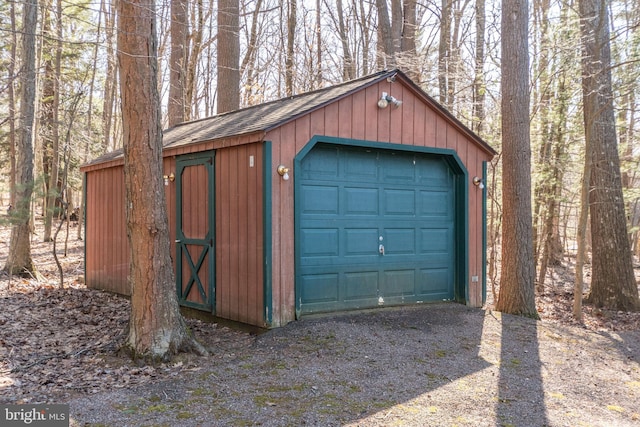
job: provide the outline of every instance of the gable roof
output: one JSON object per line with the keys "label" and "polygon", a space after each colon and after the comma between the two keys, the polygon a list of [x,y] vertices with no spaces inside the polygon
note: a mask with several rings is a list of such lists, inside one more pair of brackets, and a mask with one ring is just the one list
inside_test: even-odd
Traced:
{"label": "gable roof", "polygon": [[[425,102],[445,116],[457,127],[491,155],[497,154],[494,149],[457,119],[447,110],[428,95],[404,74],[398,70],[385,70],[380,72],[325,88],[221,114],[198,120],[181,123],[163,132],[163,149],[179,147],[206,141],[259,132],[267,132],[286,123],[345,97],[388,78],[399,78],[412,88],[416,95],[422,98]],[[119,159],[124,155],[121,149],[97,158],[84,166],[88,166]]]}

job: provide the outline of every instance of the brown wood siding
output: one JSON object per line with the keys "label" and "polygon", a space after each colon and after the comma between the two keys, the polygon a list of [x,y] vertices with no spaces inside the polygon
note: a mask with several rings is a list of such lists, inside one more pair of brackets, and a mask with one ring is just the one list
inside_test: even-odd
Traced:
{"label": "brown wood siding", "polygon": [[[125,194],[123,165],[100,169],[94,169],[87,172],[86,208],[85,255],[86,285],[91,288],[105,290],[125,295],[130,295],[130,288],[127,282],[129,258],[129,246],[126,233]],[[175,184],[171,183],[164,188],[167,199],[172,261],[175,257]],[[165,173],[175,172],[175,159],[166,157],[163,162]]]}
{"label": "brown wood siding", "polygon": [[123,166],[94,171],[88,174],[86,181],[87,188],[85,241],[86,246],[85,261],[86,276],[85,280],[88,287],[96,289],[102,289],[127,295],[131,293],[127,280],[129,260],[124,203],[125,196]]}
{"label": "brown wood siding", "polygon": [[[271,168],[274,172],[272,176],[273,285],[273,326],[284,324],[295,319],[295,284],[293,180],[296,174],[291,173],[291,180],[285,181],[275,172],[279,163],[291,167],[295,156],[308,142],[315,135],[449,149],[455,150],[468,171],[469,187],[469,303],[478,307],[482,302],[482,191],[470,182],[474,176],[482,177],[482,162],[489,160],[490,156],[486,151],[468,139],[467,135],[440,113],[427,104],[410,89],[398,83],[381,82],[271,131],[264,138],[273,142],[272,163]],[[386,109],[379,109],[376,105],[383,91],[402,101],[402,105],[397,108],[391,104]],[[471,282],[472,276],[478,276],[478,282]]]}
{"label": "brown wood siding", "polygon": [[[216,245],[216,315],[225,318],[260,326],[264,325],[263,240],[263,153],[262,144],[250,144],[216,150]],[[253,166],[250,166],[250,156],[253,156]]]}

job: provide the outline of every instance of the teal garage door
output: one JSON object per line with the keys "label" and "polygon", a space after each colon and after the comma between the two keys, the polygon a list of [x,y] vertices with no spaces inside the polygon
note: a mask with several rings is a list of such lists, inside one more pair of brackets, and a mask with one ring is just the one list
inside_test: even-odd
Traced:
{"label": "teal garage door", "polygon": [[297,308],[300,314],[440,300],[454,299],[455,192],[454,175],[444,155],[437,155],[327,144],[317,144],[301,161],[297,172],[296,217],[297,246],[296,255],[296,276]]}

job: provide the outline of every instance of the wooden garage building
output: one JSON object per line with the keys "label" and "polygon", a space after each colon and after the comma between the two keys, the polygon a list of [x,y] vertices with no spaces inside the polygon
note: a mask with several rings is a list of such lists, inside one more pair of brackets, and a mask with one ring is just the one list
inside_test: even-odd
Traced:
{"label": "wooden garage building", "polygon": [[[320,90],[176,126],[164,132],[163,162],[177,294],[182,305],[210,312],[216,316],[263,327],[277,327],[310,313],[446,300],[481,306],[485,295],[485,190],[486,163],[496,154],[492,148],[426,94],[403,73],[393,69]],[[128,246],[125,226],[123,160],[121,151],[108,154],[82,167],[86,181],[86,282],[89,287],[128,294]]]}

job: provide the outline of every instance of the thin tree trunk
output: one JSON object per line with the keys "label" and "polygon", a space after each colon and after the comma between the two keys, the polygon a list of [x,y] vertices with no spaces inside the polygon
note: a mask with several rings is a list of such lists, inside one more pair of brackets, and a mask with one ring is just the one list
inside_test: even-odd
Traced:
{"label": "thin tree trunk", "polygon": [[43,182],[44,188],[43,198],[44,232],[43,241],[48,242],[52,241],[52,223],[57,193],[57,168],[59,159],[57,143],[55,136],[55,128],[57,120],[57,107],[56,102],[58,90],[58,78],[55,74],[55,49],[53,43],[55,39],[53,32],[51,16],[53,5],[48,1],[42,8],[43,13],[42,22],[43,63],[44,73],[42,80],[42,96],[40,106],[40,132],[42,144],[42,167],[44,178]]}
{"label": "thin tree trunk", "polygon": [[[203,48],[203,39],[206,19],[211,19],[213,14],[210,9],[205,13],[203,2],[202,0],[197,0],[194,4],[195,12],[193,12],[192,25],[192,29],[190,37],[190,47],[187,53],[187,61],[188,65],[187,70],[186,83],[185,120],[192,120],[196,118],[197,108],[195,111],[192,107],[196,102],[197,85],[199,84],[197,75],[198,65]],[[236,70],[240,59],[236,59],[235,63],[237,78],[239,82],[239,71]],[[208,44],[217,42],[217,38],[215,36],[206,42]],[[235,84],[232,80],[230,84]],[[239,104],[239,93],[238,96],[237,94]]]}
{"label": "thin tree trunk", "polygon": [[239,37],[239,0],[218,0],[218,54],[217,58],[218,62],[218,82],[217,86],[218,90],[217,109],[218,114],[234,110],[239,108],[239,56],[240,52]]}
{"label": "thin tree trunk", "polygon": [[449,98],[448,93],[449,83],[448,85],[450,59],[451,41],[451,0],[441,0],[440,34],[439,40],[438,71],[439,93],[439,103],[450,109],[452,106],[447,104]]}
{"label": "thin tree trunk", "polygon": [[497,286],[497,253],[498,241],[500,237],[500,225],[502,216],[500,207],[495,193],[497,177],[496,168],[500,158],[494,158],[491,165],[489,193],[490,207],[489,215],[488,234],[489,253],[488,260],[488,276],[491,281],[492,294],[494,305],[498,299],[498,295],[496,290]]}
{"label": "thin tree trunk", "polygon": [[111,148],[115,148],[116,143],[112,144],[113,135],[117,135],[114,122],[114,109],[117,83],[115,47],[115,28],[116,22],[115,15],[115,11],[118,7],[119,0],[113,0],[113,2],[108,2],[101,0],[101,9],[102,13],[105,18],[106,52],[106,70],[104,90],[104,98],[102,115],[103,129],[104,134],[103,137],[102,151],[107,152]]}
{"label": "thin tree trunk", "polygon": [[336,0],[336,11],[338,23],[338,30],[343,52],[343,70],[342,77],[344,81],[350,80],[355,78],[355,63],[350,48],[346,29],[344,21],[344,13],[342,0]]}
{"label": "thin tree trunk", "polygon": [[378,13],[378,35],[379,39],[378,44],[382,54],[380,59],[384,67],[391,69],[396,67],[396,52],[394,46],[392,29],[386,0],[376,0],[376,5]]}
{"label": "thin tree trunk", "polygon": [[170,23],[171,45],[169,64],[169,89],[167,115],[168,119],[168,126],[172,127],[185,120],[185,85],[187,61],[187,35],[188,23],[187,19],[188,5],[188,0],[171,0],[171,19]]}
{"label": "thin tree trunk", "polygon": [[458,81],[462,79],[461,73],[462,65],[462,61],[460,47],[461,47],[460,34],[463,14],[470,0],[464,0],[463,5],[459,0],[455,2],[456,7],[453,11],[453,30],[451,35],[448,62],[448,70],[447,107],[453,111],[456,105],[456,99],[458,91]]}
{"label": "thin tree trunk", "polygon": [[322,29],[321,20],[322,16],[321,7],[321,0],[316,0],[316,26],[315,30],[316,36],[316,69],[315,76],[316,88],[320,88],[322,85],[323,76],[322,61],[322,50],[323,46],[322,39]]}
{"label": "thin tree trunk", "polygon": [[295,40],[297,21],[297,0],[288,0],[289,10],[288,9],[287,30],[287,44],[285,60],[285,88],[286,96],[292,96],[294,93],[294,85],[293,81],[294,77],[294,56]]}
{"label": "thin tree trunk", "polygon": [[254,87],[256,84],[255,78],[256,62],[258,47],[258,42],[259,32],[258,25],[259,21],[258,19],[262,10],[262,0],[257,0],[252,16],[251,28],[247,48],[240,67],[240,76],[245,75],[246,87],[244,94],[244,105],[253,105],[262,101],[258,99],[254,99]]}
{"label": "thin tree trunk", "polygon": [[416,49],[417,24],[416,9],[416,0],[403,0],[402,10],[403,12],[403,19],[399,55],[399,65],[407,74],[411,79],[417,82],[419,81],[421,68]]}
{"label": "thin tree trunk", "polygon": [[484,49],[486,24],[485,9],[485,0],[476,0],[475,10],[476,12],[476,28],[475,51],[475,71],[473,87],[473,114],[472,129],[481,136],[484,130],[485,112],[485,97],[486,85],[484,77],[484,70],[485,56]]}
{"label": "thin tree trunk", "polygon": [[584,286],[584,266],[587,255],[586,242],[586,237],[589,209],[589,192],[590,188],[589,179],[591,175],[591,163],[588,159],[592,158],[591,151],[591,144],[589,140],[585,138],[585,160],[581,185],[581,192],[577,230],[577,251],[576,258],[573,307],[572,312],[574,319],[581,322],[583,318],[582,313],[582,305]]}
{"label": "thin tree trunk", "polygon": [[16,146],[16,179],[15,206],[12,212],[11,219],[12,226],[9,251],[6,264],[4,269],[11,275],[31,276],[37,274],[31,255],[30,232],[31,208],[31,198],[34,184],[33,175],[34,160],[33,145],[33,130],[35,114],[36,82],[35,54],[36,48],[36,38],[34,30],[37,23],[37,0],[26,0],[23,4],[23,15],[22,46],[23,64],[21,76],[20,133]]}
{"label": "thin tree trunk", "polygon": [[[95,85],[97,65],[99,44],[101,35],[103,13],[98,13],[96,40],[93,51],[93,64],[89,86],[87,120],[87,138],[85,139],[82,160],[83,165],[89,160],[89,151],[90,145],[93,141],[93,134],[92,130],[93,124],[93,96]],[[85,194],[84,190],[85,186],[85,177],[82,173],[82,181],[80,201],[78,212],[77,235],[77,240],[82,240],[82,232],[84,220]]]}
{"label": "thin tree trunk", "polygon": [[17,59],[16,51],[17,41],[16,21],[15,10],[15,2],[10,2],[11,36],[12,41],[10,51],[11,57],[8,66],[8,70],[9,80],[8,85],[9,119],[9,135],[8,135],[10,150],[10,206],[15,207],[16,202],[15,198],[16,192],[16,115],[15,106],[16,108],[15,98],[15,66]]}

